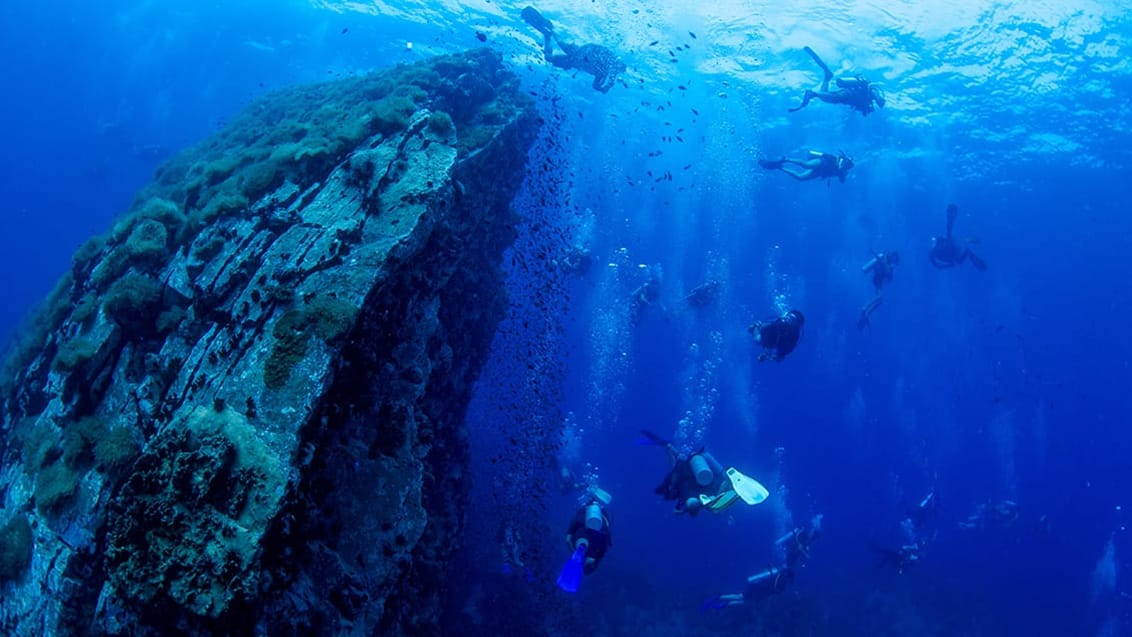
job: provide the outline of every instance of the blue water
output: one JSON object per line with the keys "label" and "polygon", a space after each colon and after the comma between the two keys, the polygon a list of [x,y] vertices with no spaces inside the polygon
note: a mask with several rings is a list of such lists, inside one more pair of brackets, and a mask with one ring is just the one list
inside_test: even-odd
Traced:
{"label": "blue water", "polygon": [[[0,120],[6,125],[0,184],[6,200],[0,220],[1,334],[8,335],[70,266],[70,255],[87,237],[105,231],[165,157],[212,134],[250,100],[280,86],[317,81],[476,46],[480,31],[537,95],[559,141],[557,211],[539,212],[566,225],[568,239],[594,256],[587,273],[564,280],[563,314],[542,318],[561,327],[536,337],[504,331],[469,419],[477,454],[492,454],[500,427],[520,427],[515,416],[493,423],[492,401],[528,380],[513,359],[527,341],[540,342],[536,368],[552,370],[553,400],[512,393],[537,431],[556,431],[569,418],[571,435],[557,457],[613,494],[615,546],[571,603],[620,624],[627,606],[641,609],[626,635],[646,622],[732,629],[753,617],[746,607],[698,615],[702,599],[741,589],[746,577],[775,561],[774,538],[821,512],[825,528],[791,593],[824,610],[826,634],[863,634],[869,620],[889,627],[887,634],[1114,635],[1124,633],[1129,611],[1125,519],[1132,416],[1129,173],[1132,18],[1118,2],[711,2],[546,2],[538,8],[574,41],[606,43],[630,66],[624,81],[604,95],[590,89],[590,77],[551,69],[514,2],[239,2],[98,2],[0,7]],[[687,520],[652,493],[668,466],[663,451],[635,444],[640,427],[654,430],[690,449],[704,446],[772,489],[767,503]],[[838,75],[859,72],[884,85],[888,107],[867,117],[823,102],[786,113],[821,76],[801,47],[813,46]],[[934,489],[941,503],[922,562],[902,575],[879,567],[871,545],[900,546],[903,505]],[[510,515],[541,514],[549,537],[520,539],[547,552],[523,586],[550,588],[569,551],[560,541],[578,495],[550,493],[536,506],[518,502]],[[847,151],[857,162],[846,183],[799,182],[758,168],[756,161],[809,148]],[[745,326],[787,307],[800,307],[808,318],[798,349],[781,363],[760,363]],[[989,264],[989,271],[932,269],[926,253],[951,201],[961,207],[956,229]],[[873,294],[861,267],[874,250],[898,250],[903,258],[868,331],[856,330],[857,313]],[[1021,517],[1007,528],[963,531],[957,525],[985,501],[1018,501]],[[632,326],[625,307],[631,291],[659,273],[661,298]],[[682,297],[707,278],[723,283],[717,305],[703,310],[687,309]],[[513,479],[484,470],[474,478],[496,507],[516,489],[483,487]],[[503,569],[494,546],[472,565],[486,573]],[[473,520],[472,534],[493,525]]]}

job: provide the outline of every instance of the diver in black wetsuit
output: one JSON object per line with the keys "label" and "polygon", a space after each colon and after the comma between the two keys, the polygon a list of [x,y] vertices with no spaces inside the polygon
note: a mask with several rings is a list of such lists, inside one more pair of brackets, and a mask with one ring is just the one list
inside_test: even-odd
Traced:
{"label": "diver in black wetsuit", "polygon": [[814,150],[808,150],[804,159],[794,159],[783,157],[777,160],[758,159],[759,166],[767,170],[779,170],[800,181],[806,181],[816,179],[827,179],[835,177],[843,184],[849,171],[854,165],[853,160],[842,152],[835,154]]}
{"label": "diver in black wetsuit", "polygon": [[823,80],[819,91],[806,90],[802,102],[799,106],[787,110],[795,112],[805,107],[814,99],[833,104],[845,104],[866,116],[870,113],[875,111],[874,104],[881,109],[885,106],[885,98],[883,92],[877,87],[860,76],[837,78],[835,82],[837,89],[830,91],[829,82],[834,79],[833,73],[829,68],[808,45],[804,50],[816,62],[823,72]]}
{"label": "diver in black wetsuit", "polygon": [[796,528],[776,541],[776,545],[785,546],[785,559],[780,563],[747,578],[747,585],[743,593],[729,593],[716,596],[704,602],[701,607],[701,612],[713,609],[720,609],[730,606],[759,601],[786,591],[793,584],[797,567],[810,556],[810,548],[814,540],[820,535],[822,515],[815,515],[808,526]]}
{"label": "diver in black wetsuit", "polygon": [[862,309],[858,323],[858,329],[863,329],[869,326],[869,319],[871,315],[883,302],[883,285],[892,280],[895,266],[899,264],[899,253],[895,251],[876,253],[872,259],[862,267],[862,272],[872,273],[872,280],[875,291],[875,297]]}
{"label": "diver in black wetsuit", "polygon": [[980,504],[972,514],[965,520],[958,523],[959,528],[966,530],[994,527],[1005,527],[1014,523],[1020,515],[1020,506],[1012,500],[1003,500],[995,503],[989,502]]}
{"label": "diver in black wetsuit", "polygon": [[760,362],[768,360],[781,361],[794,350],[800,337],[802,327],[804,323],[804,316],[798,309],[792,309],[781,316],[773,319],[754,323],[748,329],[756,341],[763,349],[758,358]]}
{"label": "diver in black wetsuit", "polygon": [[595,571],[608,550],[612,546],[611,525],[606,503],[595,497],[590,499],[577,510],[567,529],[566,540],[571,551],[577,550],[581,545],[585,547],[583,566],[584,574],[589,575]]}
{"label": "diver in black wetsuit", "polygon": [[879,555],[880,558],[879,567],[892,567],[898,574],[902,574],[921,560],[923,547],[920,543],[910,543],[902,545],[899,549],[882,548],[875,546],[873,548]]}
{"label": "diver in black wetsuit", "polygon": [[988,265],[965,245],[960,245],[953,236],[953,228],[958,212],[957,204],[949,204],[947,208],[947,214],[946,235],[933,237],[929,257],[933,266],[942,269],[953,267],[959,265],[969,259],[977,270],[985,271]]}
{"label": "diver in black wetsuit", "polygon": [[[627,67],[609,48],[596,44],[577,45],[564,41],[554,34],[554,25],[534,8],[527,5],[520,14],[524,20],[544,36],[544,58],[556,67],[568,70],[576,69],[595,76],[591,87],[603,93],[607,93],[617,80],[617,75],[626,71]],[[562,50],[562,54],[554,54],[554,43]]]}

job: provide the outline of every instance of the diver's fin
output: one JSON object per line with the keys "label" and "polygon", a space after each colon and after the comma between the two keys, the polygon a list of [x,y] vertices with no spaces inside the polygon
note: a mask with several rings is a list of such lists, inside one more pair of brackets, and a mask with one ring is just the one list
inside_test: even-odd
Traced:
{"label": "diver's fin", "polygon": [[639,441],[639,444],[663,446],[671,445],[671,442],[657,434],[647,430],[642,429],[640,432],[646,439]]}
{"label": "diver's fin", "polygon": [[700,494],[699,499],[704,508],[713,512],[718,513],[724,511],[740,499],[740,497],[734,490],[727,490],[722,493],[713,497],[705,494]]}
{"label": "diver's fin", "polygon": [[552,35],[554,30],[553,24],[547,19],[537,10],[531,6],[526,6],[521,13],[521,18],[537,30],[543,35],[548,37]]}
{"label": "diver's fin", "polygon": [[862,310],[857,323],[857,327],[860,332],[871,326],[870,325],[869,314],[864,310]]}
{"label": "diver's fin", "polygon": [[988,266],[985,261],[974,253],[969,250],[967,252],[968,257],[976,269],[981,272],[986,271]]}
{"label": "diver's fin", "polygon": [[804,50],[815,62],[822,70],[825,77],[825,81],[828,81],[833,78],[833,73],[829,68],[816,53],[813,49],[805,45]]}
{"label": "diver's fin", "polygon": [[785,157],[777,160],[758,159],[758,163],[761,168],[769,170],[777,169],[781,169],[784,163]]}
{"label": "diver's fin", "polygon": [[727,469],[726,473],[730,480],[733,488],[740,498],[749,505],[756,505],[766,500],[769,496],[769,491],[760,483],[752,478],[743,474],[733,467]]}
{"label": "diver's fin", "polygon": [[705,613],[709,610],[719,610],[725,608],[729,605],[728,602],[724,601],[720,595],[717,595],[705,601],[701,604],[700,613]]}
{"label": "diver's fin", "polygon": [[569,560],[563,566],[557,581],[558,586],[563,590],[570,593],[576,593],[578,589],[583,576],[583,568],[585,555],[587,548],[584,544],[576,549]]}
{"label": "diver's fin", "polygon": [[958,214],[958,208],[956,204],[952,203],[947,206],[946,213],[947,217],[947,237],[950,238],[952,234],[954,224]]}

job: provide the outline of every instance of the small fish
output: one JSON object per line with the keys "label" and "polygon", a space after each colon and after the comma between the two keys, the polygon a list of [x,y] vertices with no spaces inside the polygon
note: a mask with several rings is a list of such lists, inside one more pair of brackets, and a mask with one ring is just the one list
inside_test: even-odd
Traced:
{"label": "small fish", "polygon": [[486,34],[480,31],[476,31],[475,36],[480,42],[486,42],[487,38]]}
{"label": "small fish", "polygon": [[674,51],[670,50],[668,51],[671,57],[675,57]]}
{"label": "small fish", "polygon": [[683,170],[689,170],[692,166],[692,164],[688,164],[688,165],[683,166]]}
{"label": "small fish", "polygon": [[684,141],[682,137],[678,136],[676,136],[676,140],[679,142],[683,143]]}
{"label": "small fish", "polygon": [[650,42],[648,46],[654,46],[659,43],[659,40],[655,40],[651,42]]}
{"label": "small fish", "polygon": [[696,33],[689,31],[689,34],[693,39],[697,39]]}
{"label": "small fish", "polygon": [[686,91],[687,90],[686,86],[682,85],[678,85],[678,87],[677,88],[682,91]]}
{"label": "small fish", "polygon": [[699,112],[696,109],[692,108],[691,111],[692,111],[694,115],[699,116]]}

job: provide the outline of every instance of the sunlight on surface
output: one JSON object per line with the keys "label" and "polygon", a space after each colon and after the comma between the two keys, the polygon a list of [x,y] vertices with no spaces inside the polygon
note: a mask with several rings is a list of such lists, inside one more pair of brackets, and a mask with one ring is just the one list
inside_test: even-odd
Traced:
{"label": "sunlight on surface", "polygon": [[[822,74],[801,50],[810,45],[838,76],[860,74],[881,84],[890,97],[882,118],[910,130],[943,125],[959,127],[980,146],[956,149],[971,154],[970,165],[991,159],[985,144],[996,138],[1013,145],[1023,144],[1047,153],[1075,153],[1078,162],[1100,141],[1099,132],[1113,125],[1112,114],[1078,110],[1077,116],[1094,121],[1070,123],[1066,115],[1076,102],[1108,99],[1123,92],[1113,86],[1132,75],[1125,32],[1129,14],[1120,3],[1094,0],[990,2],[975,0],[940,2],[862,0],[835,2],[812,0],[776,5],[730,0],[698,4],[669,0],[646,3],[620,1],[583,3],[567,0],[533,2],[569,41],[601,43],[614,49],[630,68],[624,76],[628,86],[645,91],[653,99],[667,98],[675,85],[687,86],[689,97],[737,100],[772,110],[761,118],[765,129],[797,124],[782,114],[804,89],[818,87]],[[379,1],[374,2],[311,0],[315,8],[399,20],[436,32],[434,47],[457,49],[468,42],[451,34],[470,28],[491,34],[488,43],[518,64],[554,74],[541,64],[540,40],[518,17],[527,2]],[[997,117],[1022,118],[1035,138],[1002,133]],[[622,109],[639,101],[615,90],[604,103]],[[577,91],[590,98],[583,84]],[[979,94],[977,105],[967,96]],[[1118,128],[1132,130],[1132,123]]]}

